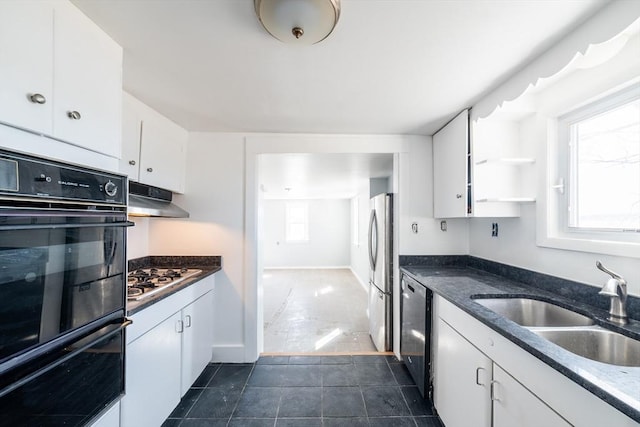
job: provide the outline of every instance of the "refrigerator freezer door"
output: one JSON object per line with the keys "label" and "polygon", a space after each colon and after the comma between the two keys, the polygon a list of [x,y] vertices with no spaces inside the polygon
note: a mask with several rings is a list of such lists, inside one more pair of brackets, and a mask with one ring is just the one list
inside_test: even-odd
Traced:
{"label": "refrigerator freezer door", "polygon": [[391,208],[391,195],[385,194],[381,194],[371,199],[371,214],[369,228],[369,238],[368,245],[370,264],[370,280],[379,288],[386,293],[391,292],[391,282],[390,278],[391,274],[392,249],[391,222],[392,217]]}
{"label": "refrigerator freezer door", "polygon": [[391,298],[390,294],[384,293],[374,285],[370,283],[369,294],[369,331],[375,346],[378,351],[386,351],[390,350],[391,342],[391,331],[387,329],[390,324],[390,304]]}

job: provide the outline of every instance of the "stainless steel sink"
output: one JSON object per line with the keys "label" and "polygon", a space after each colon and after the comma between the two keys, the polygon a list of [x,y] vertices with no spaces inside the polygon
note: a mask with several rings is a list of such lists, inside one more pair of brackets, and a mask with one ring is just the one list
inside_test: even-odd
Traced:
{"label": "stainless steel sink", "polygon": [[621,366],[640,367],[640,341],[628,337],[615,332],[595,326],[580,328],[531,328],[533,332],[553,343],[577,355],[599,362]]}
{"label": "stainless steel sink", "polygon": [[522,326],[529,327],[560,326],[586,326],[593,325],[594,321],[591,318],[548,302],[527,298],[481,298],[474,301],[514,322]]}

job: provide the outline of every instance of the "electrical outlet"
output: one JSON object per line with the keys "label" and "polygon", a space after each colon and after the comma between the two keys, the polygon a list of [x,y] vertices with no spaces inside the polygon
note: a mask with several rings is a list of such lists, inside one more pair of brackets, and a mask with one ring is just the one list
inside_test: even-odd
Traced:
{"label": "electrical outlet", "polygon": [[499,228],[498,223],[492,223],[492,227],[491,236],[494,237],[498,237]]}

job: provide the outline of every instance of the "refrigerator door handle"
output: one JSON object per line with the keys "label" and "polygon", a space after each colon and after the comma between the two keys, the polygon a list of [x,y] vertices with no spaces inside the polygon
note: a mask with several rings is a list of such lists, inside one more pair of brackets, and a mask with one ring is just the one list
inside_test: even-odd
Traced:
{"label": "refrigerator door handle", "polygon": [[369,257],[371,269],[374,271],[376,270],[377,257],[378,253],[377,224],[377,217],[375,209],[371,211],[369,227]]}

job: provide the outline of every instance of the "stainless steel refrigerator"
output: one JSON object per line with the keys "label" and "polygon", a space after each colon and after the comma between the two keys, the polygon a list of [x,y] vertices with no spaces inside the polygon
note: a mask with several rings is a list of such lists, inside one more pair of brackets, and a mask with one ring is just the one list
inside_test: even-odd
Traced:
{"label": "stainless steel refrigerator", "polygon": [[370,265],[369,292],[369,332],[378,351],[390,351],[392,346],[392,304],[393,242],[392,238],[393,230],[393,194],[381,194],[370,199],[371,208],[368,239],[368,249]]}

